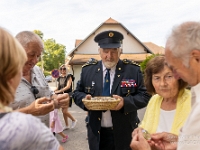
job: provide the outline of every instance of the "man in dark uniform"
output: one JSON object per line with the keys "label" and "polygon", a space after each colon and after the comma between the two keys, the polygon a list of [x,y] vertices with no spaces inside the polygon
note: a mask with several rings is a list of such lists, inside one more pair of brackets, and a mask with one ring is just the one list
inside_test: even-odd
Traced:
{"label": "man in dark uniform", "polygon": [[[88,132],[88,138],[89,146],[90,150],[130,150],[131,134],[134,129],[138,126],[139,120],[137,114],[137,110],[146,106],[150,98],[150,94],[147,94],[146,89],[143,84],[143,79],[141,71],[139,66],[135,64],[128,60],[121,60],[119,59],[121,52],[121,43],[123,39],[123,35],[116,31],[106,31],[97,35],[94,40],[98,43],[99,47],[99,53],[101,57],[102,61],[97,61],[92,59],[87,63],[83,66],[80,79],[77,83],[76,89],[73,95],[74,100],[77,105],[88,112],[89,117]],[[121,100],[114,110],[101,111],[95,111],[87,110],[82,101],[83,98],[90,98],[96,96],[112,96]],[[107,86],[106,80],[109,84],[109,88]]]}

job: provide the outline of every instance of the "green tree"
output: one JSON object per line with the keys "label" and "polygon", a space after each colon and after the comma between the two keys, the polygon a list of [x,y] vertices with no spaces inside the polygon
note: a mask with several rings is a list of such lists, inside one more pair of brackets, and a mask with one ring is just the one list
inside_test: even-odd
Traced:
{"label": "green tree", "polygon": [[45,34],[42,34],[44,33],[39,30],[34,30],[33,32],[37,34],[42,40],[44,35]]}
{"label": "green tree", "polygon": [[57,42],[53,39],[51,39],[43,40],[43,36],[44,36],[43,32],[39,30],[34,30],[33,32],[37,34],[42,40],[44,44],[44,50],[37,64],[41,69],[46,71],[50,71],[54,69],[59,68],[60,65],[65,63],[65,51],[66,49],[64,45],[56,43]]}
{"label": "green tree", "polygon": [[43,56],[44,64],[44,69],[50,71],[54,69],[59,68],[60,65],[65,63],[65,53],[66,47],[64,45],[57,43],[56,42],[54,39],[48,39],[44,41],[44,52]]}
{"label": "green tree", "polygon": [[149,61],[150,60],[155,57],[161,55],[159,54],[153,54],[151,55],[146,57],[146,59],[141,62],[140,65],[140,69],[142,72],[143,74],[145,69],[146,69],[146,65]]}
{"label": "green tree", "polygon": [[[39,66],[42,70],[43,72],[44,70],[44,66],[43,55],[43,51],[37,64],[37,66]],[[42,31],[38,30],[34,30],[33,32],[39,36],[42,40],[43,42],[43,37],[44,35]]]}

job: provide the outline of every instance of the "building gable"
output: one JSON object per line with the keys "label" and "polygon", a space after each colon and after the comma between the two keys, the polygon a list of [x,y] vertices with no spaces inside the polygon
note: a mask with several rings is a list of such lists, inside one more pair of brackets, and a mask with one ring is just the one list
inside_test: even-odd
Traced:
{"label": "building gable", "polygon": [[134,61],[139,62],[143,61],[146,57],[152,54],[164,54],[164,47],[157,46],[157,45],[151,42],[145,42],[143,43],[134,35],[126,28],[120,23],[115,20],[111,18],[109,18],[103,23],[98,27],[90,34],[83,40],[77,39],[75,42],[75,47],[72,51],[68,53],[68,55],[70,59],[67,60],[67,63],[71,65],[82,65],[88,61],[88,59],[93,58],[100,60],[100,57],[98,51],[98,44],[94,42],[94,37],[99,33],[108,30],[115,30],[120,32],[124,35],[124,39],[122,45],[122,53],[120,57],[120,59],[128,58]]}
{"label": "building gable", "polygon": [[69,55],[67,56],[73,57],[77,54],[98,54],[98,47],[97,43],[94,42],[94,38],[97,34],[106,30],[115,30],[121,32],[124,36],[123,45],[122,43],[123,53],[126,54],[139,54],[148,53],[152,53],[141,41],[140,42],[136,36],[135,36],[127,29],[120,23],[111,18],[110,18],[104,22],[87,37],[83,40],[76,40],[75,48],[67,54]]}

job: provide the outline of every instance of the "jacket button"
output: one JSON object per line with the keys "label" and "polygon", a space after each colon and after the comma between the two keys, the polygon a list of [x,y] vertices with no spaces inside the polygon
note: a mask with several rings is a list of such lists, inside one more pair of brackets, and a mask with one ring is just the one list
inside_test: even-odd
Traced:
{"label": "jacket button", "polygon": [[99,121],[102,119],[98,118]]}

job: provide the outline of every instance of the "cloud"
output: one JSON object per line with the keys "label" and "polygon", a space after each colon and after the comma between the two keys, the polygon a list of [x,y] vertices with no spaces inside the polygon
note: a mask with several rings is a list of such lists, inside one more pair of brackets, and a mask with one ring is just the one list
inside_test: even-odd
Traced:
{"label": "cloud", "polygon": [[41,30],[44,34],[44,39],[54,38],[57,42],[66,46],[67,51],[71,51],[74,47],[75,39],[83,39],[85,38],[102,23],[111,17],[121,23],[139,39],[143,42],[151,41],[158,45],[164,46],[166,36],[170,31],[173,25],[178,24],[184,21],[191,20],[200,21],[197,13],[200,8],[200,2],[193,0],[188,1],[179,0],[175,1],[171,0],[166,1],[158,0],[150,0],[152,1],[142,0],[129,1],[119,0],[103,0],[99,1],[89,0],[84,1],[80,0],[67,1],[63,0],[42,0],[44,1],[37,0],[31,1],[33,0],[0,0],[0,25],[6,28],[14,35],[23,30]]}

